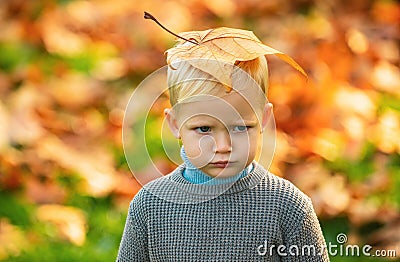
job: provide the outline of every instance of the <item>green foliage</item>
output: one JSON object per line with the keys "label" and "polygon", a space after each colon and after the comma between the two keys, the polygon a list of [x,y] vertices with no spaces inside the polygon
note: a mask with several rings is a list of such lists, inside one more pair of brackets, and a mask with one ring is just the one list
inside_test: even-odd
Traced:
{"label": "green foliage", "polygon": [[79,195],[72,195],[66,204],[77,207],[85,211],[88,217],[88,223],[89,227],[87,235],[87,239],[83,246],[76,246],[66,241],[55,238],[54,228],[37,221],[33,226],[27,219],[27,212],[22,204],[16,202],[9,194],[2,194],[1,197],[1,204],[5,204],[7,199],[13,207],[5,209],[13,213],[4,214],[4,207],[0,216],[7,216],[13,224],[20,225],[31,225],[30,234],[36,236],[36,243],[25,249],[17,256],[10,257],[7,261],[41,261],[45,262],[56,261],[114,261],[117,255],[117,250],[125,222],[126,212],[122,212],[115,209],[112,197],[97,198]]}
{"label": "green foliage", "polygon": [[11,72],[19,66],[28,65],[37,54],[35,48],[28,44],[19,42],[0,42],[0,69],[1,69],[7,72]]}
{"label": "green foliage", "polygon": [[146,148],[148,149],[150,157],[154,158],[155,157],[160,156],[161,153],[164,158],[164,154],[162,154],[164,151],[162,145],[162,141],[160,135],[161,126],[162,122],[160,118],[160,117],[153,116],[149,116],[146,120],[145,132],[144,132],[146,143]]}
{"label": "green foliage", "polygon": [[355,183],[364,181],[368,176],[374,172],[375,168],[373,160],[374,154],[376,153],[376,149],[373,145],[369,143],[365,143],[361,154],[360,155],[359,159],[353,160],[346,158],[340,157],[334,161],[326,161],[325,164],[330,171],[334,172],[338,172],[346,175],[346,176],[351,182]]}
{"label": "green foliage", "polygon": [[393,109],[399,111],[400,111],[400,100],[399,98],[392,95],[391,94],[383,93],[380,97],[380,101],[378,104],[380,105],[378,111],[381,112],[385,110],[386,109]]}
{"label": "green foliage", "polygon": [[65,59],[66,62],[69,67],[70,68],[80,72],[86,73],[88,74],[94,67],[96,63],[96,59],[93,55],[93,54],[88,53],[84,53],[82,54],[66,58]]}
{"label": "green foliage", "polygon": [[393,203],[400,211],[400,167],[400,156],[399,154],[395,154],[391,156],[391,160],[388,165],[388,169],[390,173],[391,177],[391,184],[390,189],[386,194],[392,204]]}
{"label": "green foliage", "polygon": [[12,194],[8,193],[4,191],[0,191],[0,218],[6,218],[13,224],[19,226],[23,228],[27,228],[32,225],[32,219],[30,214],[32,213],[33,207],[24,201]]}

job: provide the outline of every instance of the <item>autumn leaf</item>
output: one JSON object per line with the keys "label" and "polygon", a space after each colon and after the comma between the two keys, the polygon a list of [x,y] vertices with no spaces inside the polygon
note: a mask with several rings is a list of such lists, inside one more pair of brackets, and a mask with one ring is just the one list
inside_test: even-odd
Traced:
{"label": "autumn leaf", "polygon": [[52,204],[46,204],[38,207],[36,215],[39,221],[48,222],[54,224],[57,228],[61,237],[65,238],[77,246],[81,246],[85,243],[87,230],[87,219],[84,212],[80,209],[75,207]]}
{"label": "autumn leaf", "polygon": [[[218,80],[224,84],[230,85],[229,77],[226,70],[226,64],[234,66],[237,61],[248,61],[264,55],[274,54],[295,68],[307,77],[307,75],[300,65],[299,65],[289,56],[277,50],[262,43],[255,35],[252,31],[225,27],[210,29],[202,31],[192,31],[180,33],[178,40],[178,45],[167,50],[167,63],[174,68],[172,64],[176,61],[186,60],[193,66],[212,75]],[[213,65],[217,61],[217,66]]]}

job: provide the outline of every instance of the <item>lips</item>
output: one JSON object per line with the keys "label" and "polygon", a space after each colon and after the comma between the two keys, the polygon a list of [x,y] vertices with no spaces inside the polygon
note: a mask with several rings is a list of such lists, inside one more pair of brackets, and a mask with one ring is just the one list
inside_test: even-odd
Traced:
{"label": "lips", "polygon": [[213,167],[223,168],[227,167],[230,163],[229,161],[215,161],[217,162],[212,162],[211,165],[215,166]]}

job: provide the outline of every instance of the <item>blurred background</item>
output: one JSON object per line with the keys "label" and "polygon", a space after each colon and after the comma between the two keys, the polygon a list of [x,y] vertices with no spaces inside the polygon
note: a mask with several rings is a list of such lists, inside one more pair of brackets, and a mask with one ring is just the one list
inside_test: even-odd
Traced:
{"label": "blurred background", "polygon": [[[129,203],[140,187],[131,174],[123,153],[121,133],[124,110],[135,87],[150,73],[166,64],[163,52],[174,45],[175,38],[150,21],[143,19],[143,11],[148,11],[174,32],[201,30],[221,26],[234,27],[251,30],[265,43],[292,56],[310,74],[307,82],[297,71],[273,56],[268,57],[271,83],[268,99],[273,103],[277,129],[277,147],[271,171],[290,180],[312,198],[327,241],[336,242],[337,233],[346,233],[349,244],[371,245],[376,249],[395,250],[400,258],[400,102],[399,35],[400,7],[396,0],[251,0],[247,1],[233,0],[138,1],[120,0],[75,1],[61,0],[0,0],[0,261],[115,261]],[[147,134],[148,144],[156,165],[165,173],[175,168],[163,154],[158,134]],[[331,261],[389,261],[377,258],[332,256]],[[151,116],[150,124],[156,130],[162,123],[161,113]]]}

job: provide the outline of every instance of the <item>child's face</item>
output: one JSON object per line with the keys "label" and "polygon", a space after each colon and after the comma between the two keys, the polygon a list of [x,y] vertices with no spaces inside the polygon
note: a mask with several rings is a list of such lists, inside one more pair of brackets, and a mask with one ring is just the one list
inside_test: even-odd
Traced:
{"label": "child's face", "polygon": [[165,111],[166,119],[173,133],[177,138],[181,138],[187,155],[189,159],[194,165],[205,173],[213,177],[217,176],[221,178],[236,175],[252,162],[256,156],[261,138],[261,131],[268,121],[271,110],[271,104],[267,104],[263,109],[259,104],[255,109],[258,110],[258,117],[246,100],[239,93],[232,92],[222,98],[211,97],[201,97],[204,98],[192,102],[180,104],[178,111],[169,109]]}

